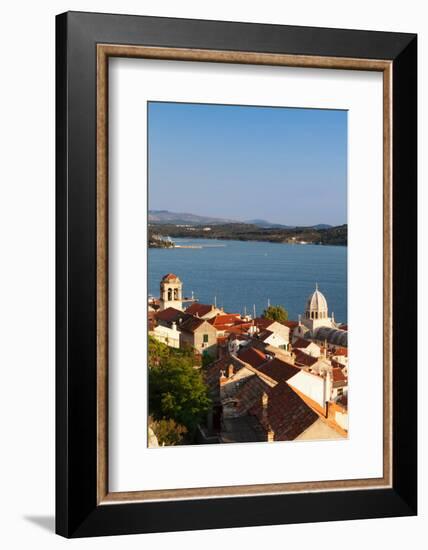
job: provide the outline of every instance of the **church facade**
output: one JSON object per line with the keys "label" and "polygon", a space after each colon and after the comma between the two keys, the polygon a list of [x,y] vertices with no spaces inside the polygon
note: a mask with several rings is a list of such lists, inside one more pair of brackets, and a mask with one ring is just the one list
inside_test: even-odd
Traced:
{"label": "church facade", "polygon": [[316,284],[315,290],[307,299],[305,311],[303,316],[299,315],[299,321],[293,332],[293,342],[300,338],[309,339],[323,343],[326,342],[332,345],[337,345],[347,347],[347,331],[341,329],[339,324],[335,322],[334,313],[330,316],[329,315],[327,300]]}

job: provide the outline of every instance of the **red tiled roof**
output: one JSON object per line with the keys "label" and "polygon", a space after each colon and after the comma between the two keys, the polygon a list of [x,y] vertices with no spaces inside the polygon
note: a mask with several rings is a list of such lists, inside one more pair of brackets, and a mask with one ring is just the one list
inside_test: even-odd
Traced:
{"label": "red tiled roof", "polygon": [[222,326],[226,327],[238,324],[243,324],[243,322],[240,317],[240,314],[226,314],[222,315],[222,314],[215,317],[209,321],[214,326],[218,329],[221,325]]}
{"label": "red tiled roof", "polygon": [[239,324],[227,327],[227,332],[234,334],[245,334],[249,331],[247,330],[253,325],[246,323],[241,323],[243,324]]}
{"label": "red tiled roof", "polygon": [[273,358],[275,359],[270,360],[258,368],[260,372],[268,376],[278,382],[289,379],[300,371],[298,368],[277,358]]}
{"label": "red tiled roof", "polygon": [[332,370],[333,376],[333,380],[336,381],[342,380],[346,380],[346,378],[342,371],[339,367],[334,367]]}
{"label": "red tiled roof", "polygon": [[332,366],[337,368],[342,369],[346,366],[345,365],[340,363],[337,361],[333,359],[331,359],[331,362]]}
{"label": "red tiled roof", "polygon": [[302,338],[298,338],[293,344],[294,349],[295,348],[304,349],[310,345],[311,343],[311,342],[307,340]]}
{"label": "red tiled roof", "polygon": [[[258,328],[262,330],[267,328],[276,321],[262,317],[258,317],[254,319],[254,323]],[[292,321],[286,320],[288,321],[277,321],[278,323],[283,325],[289,328],[290,329],[294,329],[297,325],[298,327],[298,322],[296,321]]]}
{"label": "red tiled roof", "polygon": [[206,383],[210,387],[211,391],[218,392],[219,384],[219,380],[221,371],[227,372],[227,368],[231,363],[234,367],[234,373],[238,372],[239,370],[243,368],[243,364],[238,361],[232,356],[229,355],[215,361],[203,369],[203,376]]}
{"label": "red tiled roof", "polygon": [[[318,415],[300,398],[286,382],[281,381],[274,387],[268,389],[267,420],[269,426],[274,432],[274,441],[280,441],[293,440],[306,430],[318,419]],[[250,410],[250,414],[254,414],[259,419],[260,423],[264,424],[264,420],[262,398],[262,394]],[[265,425],[265,429],[269,427]]]}
{"label": "red tiled roof", "polygon": [[301,351],[297,351],[295,354],[295,364],[301,366],[305,366],[309,367],[315,364],[318,360],[318,359],[311,356]]}
{"label": "red tiled roof", "polygon": [[258,338],[263,341],[265,340],[274,334],[273,332],[267,329],[265,329],[258,334]]}
{"label": "red tiled roof", "polygon": [[337,367],[334,367],[332,370],[332,378],[334,383],[339,382],[346,382],[346,377],[342,371],[341,368]]}
{"label": "red tiled roof", "polygon": [[240,359],[255,368],[257,368],[261,365],[267,361],[266,355],[261,351],[253,347],[245,348],[239,351],[238,355],[239,359]]}
{"label": "red tiled roof", "polygon": [[193,303],[186,309],[186,313],[193,315],[197,315],[201,317],[211,312],[214,308],[212,305],[208,305],[199,303]]}
{"label": "red tiled roof", "polygon": [[156,312],[155,313],[155,318],[166,322],[176,322],[180,317],[185,318],[186,314],[181,311],[176,309],[172,307],[169,307],[164,310]]}
{"label": "red tiled roof", "polygon": [[202,324],[206,322],[206,320],[198,318],[193,316],[189,316],[186,320],[179,324],[179,330],[182,332],[188,332],[192,333],[196,331]]}
{"label": "red tiled roof", "polygon": [[283,321],[280,323],[286,326],[291,329],[293,329],[299,325],[298,321],[294,321],[286,320],[288,321]]}
{"label": "red tiled roof", "polygon": [[340,356],[348,356],[348,352],[347,348],[340,347],[336,347],[334,352],[333,355]]}
{"label": "red tiled roof", "polygon": [[252,375],[244,380],[241,388],[236,393],[234,398],[236,401],[236,413],[240,415],[247,414],[250,409],[261,399],[264,392],[268,392],[271,388],[267,382],[257,375]]}
{"label": "red tiled roof", "polygon": [[258,328],[262,330],[265,329],[273,323],[273,321],[269,319],[267,319],[263,317],[256,317],[254,320],[254,325],[258,327]]}

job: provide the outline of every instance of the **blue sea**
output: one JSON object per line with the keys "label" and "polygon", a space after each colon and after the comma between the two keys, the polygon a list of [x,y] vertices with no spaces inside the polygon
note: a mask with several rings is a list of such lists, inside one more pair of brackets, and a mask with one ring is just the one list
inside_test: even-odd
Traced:
{"label": "blue sea", "polygon": [[289,319],[297,320],[299,313],[303,314],[307,297],[314,291],[316,282],[328,301],[329,315],[333,310],[336,321],[347,323],[347,247],[335,246],[279,244],[265,242],[216,240],[212,239],[173,239],[177,245],[198,246],[203,248],[149,249],[148,256],[149,280],[149,294],[158,297],[160,279],[167,273],[174,273],[183,281],[183,296],[190,296],[192,291],[201,303],[216,303],[230,313],[244,313],[245,309],[251,315],[255,304],[257,316],[261,314],[269,302],[273,305],[282,305],[289,311]]}

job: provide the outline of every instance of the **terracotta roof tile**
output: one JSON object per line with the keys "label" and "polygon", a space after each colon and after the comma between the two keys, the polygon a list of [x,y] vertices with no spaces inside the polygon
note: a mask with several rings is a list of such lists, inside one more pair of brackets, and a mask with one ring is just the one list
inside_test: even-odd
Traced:
{"label": "terracotta roof tile", "polygon": [[229,365],[232,364],[234,368],[234,373],[238,372],[239,370],[243,368],[243,364],[238,361],[232,356],[227,356],[213,362],[202,370],[202,373],[205,381],[211,390],[213,392],[217,393],[219,388],[219,381],[222,370],[226,373]]}
{"label": "terracotta roof tile", "polygon": [[297,351],[295,354],[295,363],[297,366],[308,367],[312,366],[316,363],[317,363],[318,359],[311,356],[301,351]]}
{"label": "terracotta roof tile", "polygon": [[300,369],[288,363],[277,358],[275,358],[260,366],[258,369],[260,372],[268,376],[278,382],[287,380],[296,374],[300,371]]}
{"label": "terracotta roof tile", "polygon": [[164,310],[156,312],[155,313],[155,318],[163,321],[172,323],[173,322],[177,322],[181,316],[181,318],[186,318],[187,316],[185,313],[172,307],[169,307]]}
{"label": "terracotta roof tile", "polygon": [[334,387],[341,387],[345,386],[347,382],[347,378],[339,367],[334,367],[332,370],[332,375],[333,383]]}
{"label": "terracotta roof tile", "polygon": [[246,334],[248,333],[248,329],[252,326],[250,323],[241,323],[243,324],[239,324],[227,327],[226,331],[232,334]]}
{"label": "terracotta roof tile", "polygon": [[304,349],[310,345],[311,343],[310,341],[302,338],[297,338],[297,340],[293,343],[293,347],[295,348]]}
{"label": "terracotta roof tile", "polygon": [[220,326],[226,327],[238,324],[244,324],[239,314],[227,314],[223,315],[221,314],[208,321],[215,326],[218,330]]}
{"label": "terracotta roof tile", "polygon": [[[319,417],[293,390],[286,382],[280,381],[275,387],[271,388],[266,392],[268,396],[267,411],[267,418],[268,426],[265,425],[265,429],[269,426],[274,432],[274,441],[280,441],[293,440],[297,437],[313,424]],[[263,413],[262,394],[252,407],[249,412],[257,417],[260,423],[265,424],[265,417]]]}
{"label": "terracotta roof tile", "polygon": [[193,316],[189,316],[187,319],[180,323],[178,327],[181,332],[185,332],[192,333],[196,331],[202,324],[206,322],[206,320],[198,318]]}
{"label": "terracotta roof tile", "polygon": [[286,320],[288,321],[283,321],[280,323],[286,326],[291,329],[293,329],[299,325],[299,323],[298,321],[294,321]]}
{"label": "terracotta roof tile", "polygon": [[242,385],[235,395],[236,405],[236,415],[242,415],[247,414],[250,409],[261,399],[264,392],[268,392],[272,387],[260,377],[254,374],[243,380]]}
{"label": "terracotta roof tile", "polygon": [[258,327],[260,331],[266,330],[266,329],[275,322],[270,319],[269,319],[262,317],[257,317],[255,318],[254,319],[254,325]]}
{"label": "terracotta roof tile", "polygon": [[273,332],[267,329],[265,329],[258,334],[258,338],[263,341],[265,340],[274,334]]}
{"label": "terracotta roof tile", "polygon": [[240,359],[255,368],[257,368],[261,365],[267,361],[266,354],[259,350],[253,347],[247,347],[239,351],[238,355],[239,359]]}
{"label": "terracotta roof tile", "polygon": [[201,317],[213,311],[214,307],[215,306],[205,304],[197,303],[193,303],[186,309],[186,313],[193,315]]}

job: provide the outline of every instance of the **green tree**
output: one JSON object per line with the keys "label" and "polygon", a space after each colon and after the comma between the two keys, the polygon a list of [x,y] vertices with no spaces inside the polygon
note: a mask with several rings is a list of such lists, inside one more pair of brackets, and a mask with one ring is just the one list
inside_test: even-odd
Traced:
{"label": "green tree", "polygon": [[166,359],[169,355],[169,350],[168,346],[158,341],[153,337],[149,335],[148,342],[148,352],[149,366],[150,368],[155,367],[162,363],[162,361]]}
{"label": "green tree", "polygon": [[288,313],[286,309],[280,305],[271,305],[265,309],[262,315],[264,318],[269,319],[273,321],[283,322],[288,320]]}
{"label": "green tree", "polygon": [[159,445],[164,445],[168,446],[177,445],[183,442],[185,435],[188,431],[185,426],[179,424],[172,419],[166,419],[164,418],[160,420],[151,420],[150,425],[157,438]]}
{"label": "green tree", "polygon": [[208,389],[203,380],[200,371],[193,367],[193,355],[186,355],[169,347],[169,352],[167,356],[162,355],[162,359],[156,364],[156,368],[149,368],[149,411],[155,420],[172,419],[177,423],[186,427],[191,435],[210,407],[211,403],[208,394]]}
{"label": "green tree", "polygon": [[177,356],[188,358],[192,363],[194,360],[194,354],[193,350],[190,345],[183,348],[178,349],[172,348],[165,344],[156,340],[153,336],[149,336],[148,341],[148,360],[150,368],[159,366],[172,355]]}

